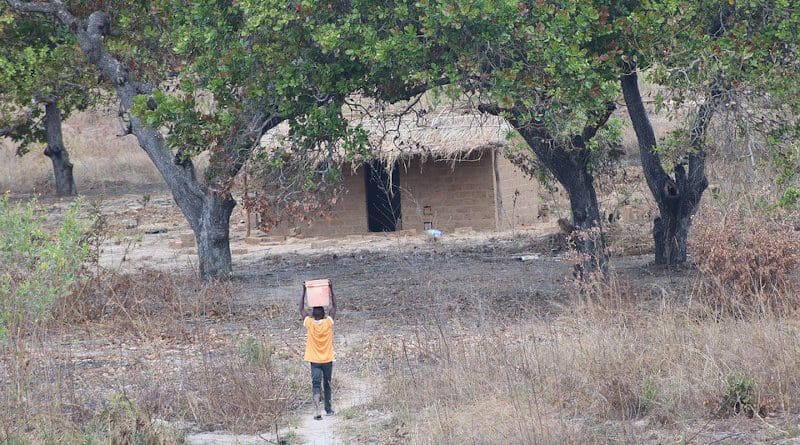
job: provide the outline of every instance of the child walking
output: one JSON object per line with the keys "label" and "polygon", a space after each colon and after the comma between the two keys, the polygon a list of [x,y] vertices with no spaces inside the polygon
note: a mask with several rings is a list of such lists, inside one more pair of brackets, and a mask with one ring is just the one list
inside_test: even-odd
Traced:
{"label": "child walking", "polygon": [[314,419],[321,420],[320,406],[321,390],[324,390],[324,406],[326,415],[333,415],[331,385],[332,371],[334,358],[333,343],[333,318],[337,312],[332,283],[330,287],[330,296],[331,304],[330,315],[326,316],[324,307],[318,306],[312,308],[310,315],[305,306],[306,288],[304,283],[300,303],[300,313],[303,318],[303,324],[307,331],[307,337],[304,357],[304,361],[309,362],[311,371],[313,400],[315,409]]}

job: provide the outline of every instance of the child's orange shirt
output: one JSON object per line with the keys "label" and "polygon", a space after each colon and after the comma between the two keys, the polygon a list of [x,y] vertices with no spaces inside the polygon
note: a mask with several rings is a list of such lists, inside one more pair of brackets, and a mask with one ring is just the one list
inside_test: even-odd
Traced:
{"label": "child's orange shirt", "polygon": [[312,317],[305,317],[304,321],[304,325],[307,330],[307,339],[304,357],[304,361],[315,363],[326,363],[334,361],[334,354],[332,342],[333,336],[333,319],[327,315],[323,320],[316,320]]}

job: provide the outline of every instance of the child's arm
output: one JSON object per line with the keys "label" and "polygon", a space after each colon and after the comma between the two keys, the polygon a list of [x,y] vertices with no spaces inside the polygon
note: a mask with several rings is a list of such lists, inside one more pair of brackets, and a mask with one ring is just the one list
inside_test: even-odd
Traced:
{"label": "child's arm", "polygon": [[300,314],[303,319],[309,316],[309,314],[305,307],[305,303],[306,291],[305,283],[303,283],[302,286],[302,290],[301,297],[299,303],[299,310]]}
{"label": "child's arm", "polygon": [[335,297],[333,289],[333,284],[331,280],[329,283],[330,289],[331,305],[331,309],[329,312],[331,318],[335,318],[336,314],[336,306]]}

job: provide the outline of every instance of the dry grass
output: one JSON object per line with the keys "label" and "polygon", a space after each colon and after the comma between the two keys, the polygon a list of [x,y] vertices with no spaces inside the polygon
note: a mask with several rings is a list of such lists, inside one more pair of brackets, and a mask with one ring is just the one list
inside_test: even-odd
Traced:
{"label": "dry grass", "polygon": [[[108,113],[94,112],[81,112],[73,115],[63,125],[64,141],[73,163],[76,184],[80,193],[105,184],[153,184],[163,182],[159,174],[133,136],[119,137],[120,127],[114,116]],[[27,193],[35,191],[47,193],[53,188],[52,166],[49,160],[42,153],[44,147],[32,147],[31,152],[21,158],[15,155],[15,147],[10,140],[0,139],[0,190],[10,190],[17,193]]]}
{"label": "dry grass", "polygon": [[583,298],[573,301],[562,314],[549,321],[530,319],[501,323],[480,332],[456,325],[420,327],[414,340],[382,345],[391,352],[389,375],[380,404],[382,408],[399,414],[411,443],[606,443],[611,440],[637,444],[647,438],[626,427],[625,421],[643,419],[654,425],[676,425],[688,420],[712,418],[731,414],[727,399],[730,375],[752,379],[755,407],[765,410],[792,410],[800,407],[800,353],[795,344],[800,331],[800,320],[795,318],[707,319],[688,309],[680,300],[664,301],[658,309],[617,298],[617,290],[590,300]]}
{"label": "dry grass", "polygon": [[203,428],[219,428],[247,432],[270,430],[277,424],[283,425],[291,412],[305,397],[305,373],[294,356],[265,336],[242,336],[221,334],[213,321],[230,317],[231,283],[197,284],[182,275],[142,270],[131,274],[105,272],[91,279],[87,284],[59,303],[54,323],[34,326],[23,340],[1,346],[0,379],[0,443],[83,443],[87,442],[168,444],[179,442],[182,433],[158,419],[191,422]]}
{"label": "dry grass", "polygon": [[[695,280],[693,285],[670,288],[651,282],[659,297],[637,294],[625,277],[566,287],[571,297],[546,316],[502,318],[495,312],[476,326],[471,313],[447,322],[436,311],[418,315],[418,320],[432,320],[419,325],[410,337],[385,339],[373,349],[389,351],[389,376],[377,406],[383,410],[396,413],[401,432],[393,434],[404,443],[508,443],[513,444],[718,442],[711,430],[731,416],[773,416],[800,411],[800,348],[796,347],[800,326],[797,274],[798,232],[784,219],[753,207],[770,193],[768,185],[755,182],[748,191],[739,186],[716,192],[704,201],[702,215],[694,222],[692,254],[699,266],[696,274],[680,268],[674,273],[684,280]],[[758,440],[765,443],[795,436],[796,430],[772,426],[762,418]],[[430,280],[422,293],[434,300],[457,283],[437,283]],[[476,297],[479,307],[493,307],[486,295]],[[729,215],[728,225],[713,217],[722,213]],[[754,435],[735,443],[753,443]],[[736,279],[748,280],[737,288]],[[686,432],[690,424],[696,431]]]}

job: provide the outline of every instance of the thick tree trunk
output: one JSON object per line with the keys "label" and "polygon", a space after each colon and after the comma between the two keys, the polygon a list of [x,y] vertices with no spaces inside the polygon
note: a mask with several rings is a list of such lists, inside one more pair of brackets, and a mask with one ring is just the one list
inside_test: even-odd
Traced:
{"label": "thick tree trunk", "polygon": [[218,194],[209,192],[205,197],[201,214],[199,230],[195,231],[195,237],[197,242],[199,258],[199,269],[201,276],[212,278],[224,278],[230,275],[232,271],[232,265],[229,238],[229,224],[232,211],[236,204],[229,193]]}
{"label": "thick tree trunk", "polygon": [[53,170],[56,188],[56,193],[61,196],[74,196],[77,192],[73,175],[73,164],[70,162],[69,155],[63,143],[61,113],[56,101],[51,101],[46,103],[45,108],[45,116],[47,145],[44,154],[51,159],[53,166]]}
{"label": "thick tree trunk", "polygon": [[522,126],[517,129],[535,153],[537,157],[565,188],[569,196],[574,231],[572,235],[577,251],[584,256],[579,272],[581,276],[596,271],[606,272],[607,264],[607,256],[598,203],[593,183],[593,177],[589,171],[588,160],[588,153],[584,143],[595,134],[597,128],[587,129],[584,135],[574,137],[571,147],[557,143],[541,130]]}
{"label": "thick tree trunk", "polygon": [[623,94],[639,145],[641,163],[648,186],[659,208],[659,216],[653,222],[653,233],[656,263],[674,265],[686,263],[687,257],[687,241],[692,218],[698,209],[702,195],[708,184],[704,171],[705,163],[705,153],[703,141],[714,107],[714,90],[707,101],[700,106],[691,133],[690,144],[692,148],[688,156],[688,173],[685,164],[676,164],[674,179],[664,171],[660,157],[654,150],[656,146],[656,139],[640,94],[636,69],[632,66],[630,72],[621,77]]}
{"label": "thick tree trunk", "polygon": [[[244,145],[258,140],[263,133],[281,122],[277,115],[265,117],[263,110],[253,106],[255,111],[239,130],[228,148],[212,155],[208,165],[211,179],[208,184],[202,184],[196,179],[193,163],[171,153],[158,129],[147,125],[135,116],[130,115],[130,130],[158,170],[170,189],[175,200],[193,231],[197,242],[201,278],[224,277],[230,275],[232,268],[229,241],[229,219],[235,203],[224,185],[230,182],[245,162],[247,150],[241,150]],[[69,12],[63,2],[24,2],[16,0],[5,0],[13,9],[19,12],[50,14],[69,29],[86,57],[108,80],[114,88],[124,111],[129,113],[138,94],[152,94],[152,86],[134,80],[124,65],[107,51],[104,44],[104,37],[110,30],[108,15],[100,11],[92,13],[86,20],[80,20]]]}
{"label": "thick tree trunk", "polygon": [[598,202],[593,184],[593,178],[586,168],[574,172],[575,174],[561,183],[566,189],[569,195],[571,211],[573,216],[573,225],[576,231],[574,238],[577,251],[588,256],[583,266],[585,271],[591,272],[597,270],[606,271],[607,263],[604,234],[602,228]]}

